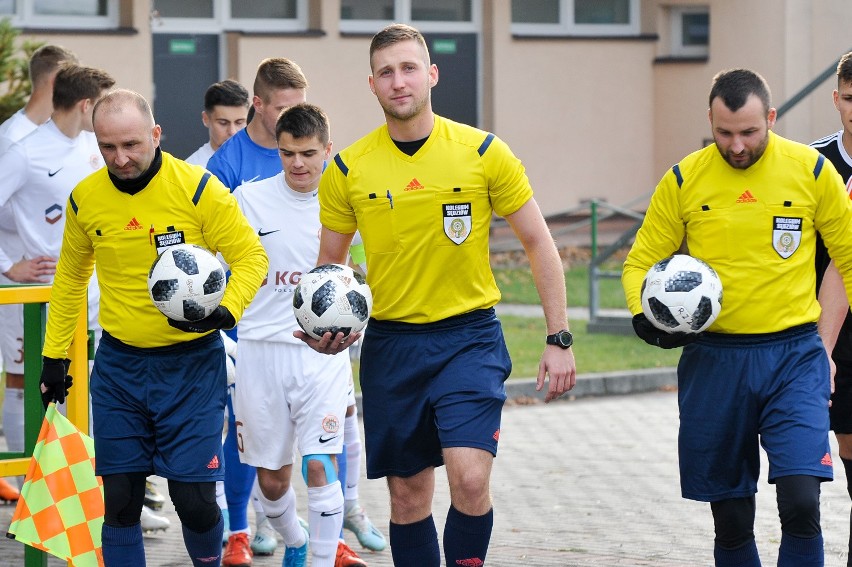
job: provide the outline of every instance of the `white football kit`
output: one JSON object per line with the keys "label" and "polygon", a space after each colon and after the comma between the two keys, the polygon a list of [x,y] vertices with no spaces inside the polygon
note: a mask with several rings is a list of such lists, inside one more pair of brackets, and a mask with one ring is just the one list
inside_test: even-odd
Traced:
{"label": "white football kit", "polygon": [[[68,138],[53,123],[49,121],[9,147],[0,157],[0,206],[11,209],[22,245],[24,259],[42,256],[59,257],[66,215],[65,209],[69,194],[79,181],[102,167],[104,163],[93,132],[82,131],[75,139]],[[89,328],[99,330],[97,318],[99,291],[94,274],[89,286]],[[6,240],[0,242],[0,265],[11,260]]]}
{"label": "white football kit", "polygon": [[14,142],[18,141],[28,134],[36,129],[39,125],[31,121],[27,116],[23,107],[19,110],[0,125],[0,138],[4,138]]}
{"label": "white football kit", "polygon": [[[8,372],[23,374],[23,330],[21,321],[23,316],[23,304],[0,304],[0,317],[5,322],[0,327],[0,359],[2,359],[2,367]],[[11,207],[7,205],[0,207],[0,242],[7,258],[0,258],[0,285],[13,285],[17,283],[2,275],[10,270],[12,265],[24,257],[24,247],[17,231]],[[0,156],[14,143],[39,127],[29,119],[22,108],[0,125]]]}
{"label": "white football kit", "polygon": [[[247,464],[273,470],[294,462],[293,442],[297,437],[300,454],[339,454],[343,447],[343,429],[351,371],[348,354],[344,352],[333,356],[317,353],[292,335],[299,328],[293,313],[293,293],[302,275],[315,267],[319,249],[320,220],[317,192],[299,193],[286,186],[283,172],[273,177],[239,186],[234,194],[243,212],[257,232],[269,258],[269,274],[239,323],[239,353],[236,372],[245,387],[237,388],[234,398],[235,414],[241,428],[243,448],[239,458]],[[270,443],[275,439],[283,439],[280,443]]]}
{"label": "white football kit", "polygon": [[209,141],[200,147],[192,154],[186,158],[186,162],[194,165],[198,165],[206,168],[207,163],[214,153],[214,152]]}

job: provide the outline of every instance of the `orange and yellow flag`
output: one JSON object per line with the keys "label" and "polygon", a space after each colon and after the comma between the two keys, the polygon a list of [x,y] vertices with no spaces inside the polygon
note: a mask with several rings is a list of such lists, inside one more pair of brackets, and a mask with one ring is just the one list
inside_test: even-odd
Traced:
{"label": "orange and yellow flag", "polygon": [[68,419],[56,410],[56,405],[52,402],[48,408],[29,466],[8,534],[17,540],[65,560],[73,567],[102,567],[101,532],[104,516],[104,502],[101,478],[96,476],[94,470],[94,444],[92,439],[78,430]]}

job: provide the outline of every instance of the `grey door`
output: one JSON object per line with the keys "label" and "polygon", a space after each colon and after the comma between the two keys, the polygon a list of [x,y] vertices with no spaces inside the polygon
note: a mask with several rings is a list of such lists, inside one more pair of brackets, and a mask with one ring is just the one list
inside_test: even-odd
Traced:
{"label": "grey door", "polygon": [[162,126],[163,134],[161,145],[164,150],[180,158],[186,158],[210,138],[201,121],[204,94],[209,85],[217,81],[219,73],[219,40],[217,35],[185,34],[153,34],[153,58],[155,93],[152,106],[156,122]]}
{"label": "grey door", "polygon": [[439,82],[432,90],[433,108],[437,114],[473,126],[478,126],[478,106],[479,102],[477,58],[477,35],[473,33],[424,33],[430,53],[432,63],[436,64],[439,70]]}

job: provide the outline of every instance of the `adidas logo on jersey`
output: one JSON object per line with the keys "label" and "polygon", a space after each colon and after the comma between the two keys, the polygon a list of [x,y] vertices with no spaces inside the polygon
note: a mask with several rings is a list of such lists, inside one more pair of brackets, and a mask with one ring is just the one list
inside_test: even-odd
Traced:
{"label": "adidas logo on jersey", "polygon": [[407,185],[404,189],[404,191],[413,191],[422,189],[425,187],[415,178],[413,178]]}
{"label": "adidas logo on jersey", "polygon": [[741,195],[736,201],[738,203],[754,203],[758,201],[749,190],[745,190]]}
{"label": "adidas logo on jersey", "polygon": [[143,228],[142,224],[134,217],[128,222],[129,223],[125,226],[124,230],[138,230]]}
{"label": "adidas logo on jersey", "polygon": [[210,462],[208,463],[207,468],[210,469],[218,469],[219,467],[219,460],[217,455],[214,455]]}

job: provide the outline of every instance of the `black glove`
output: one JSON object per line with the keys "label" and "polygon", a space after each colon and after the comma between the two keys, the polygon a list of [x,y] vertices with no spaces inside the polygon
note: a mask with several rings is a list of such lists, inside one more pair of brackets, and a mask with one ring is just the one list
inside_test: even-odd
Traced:
{"label": "black glove", "polygon": [[639,313],[633,317],[632,323],[635,333],[648,344],[665,349],[670,349],[684,346],[693,342],[697,339],[697,334],[692,334],[680,332],[670,333],[657,328],[651,323],[643,313]]}
{"label": "black glove", "polygon": [[179,321],[168,319],[168,325],[185,332],[202,333],[214,330],[233,328],[236,324],[235,318],[226,308],[220,305],[211,314],[205,318],[197,321]]}
{"label": "black glove", "polygon": [[41,396],[45,410],[51,401],[55,401],[60,404],[64,402],[69,390],[73,383],[73,379],[68,373],[71,361],[68,359],[57,359],[44,356],[43,359],[43,365],[40,383],[42,393]]}

